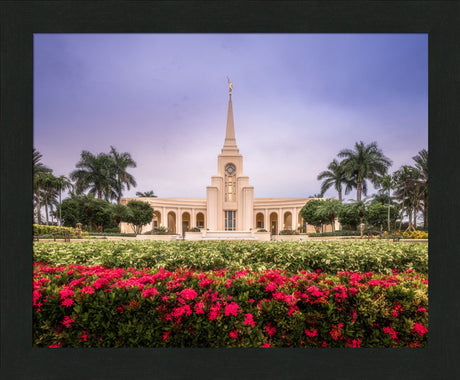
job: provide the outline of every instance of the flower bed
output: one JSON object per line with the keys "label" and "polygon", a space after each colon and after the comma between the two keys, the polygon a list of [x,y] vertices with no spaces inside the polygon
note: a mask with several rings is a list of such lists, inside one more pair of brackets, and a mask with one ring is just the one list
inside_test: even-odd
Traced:
{"label": "flower bed", "polygon": [[384,240],[383,241],[335,241],[295,242],[191,241],[170,242],[162,241],[92,241],[67,244],[48,242],[34,242],[34,261],[57,265],[75,264],[90,265],[103,265],[108,267],[163,268],[170,270],[183,266],[200,270],[227,269],[238,270],[246,268],[256,271],[268,269],[282,269],[292,273],[302,270],[313,271],[320,269],[324,272],[334,274],[339,271],[346,270],[361,272],[373,272],[390,274],[393,268],[402,271],[412,269],[419,273],[428,273],[428,246],[422,243],[398,244]]}
{"label": "flower bed", "polygon": [[279,270],[266,270],[257,272],[246,270],[229,270],[199,271],[184,268],[168,271],[162,268],[154,270],[146,269],[92,267],[76,265],[56,267],[36,262],[34,266],[33,319],[33,344],[37,347],[425,347],[427,343],[428,277],[410,271],[389,275],[343,272],[331,275],[318,272],[311,273],[303,271],[291,275]]}

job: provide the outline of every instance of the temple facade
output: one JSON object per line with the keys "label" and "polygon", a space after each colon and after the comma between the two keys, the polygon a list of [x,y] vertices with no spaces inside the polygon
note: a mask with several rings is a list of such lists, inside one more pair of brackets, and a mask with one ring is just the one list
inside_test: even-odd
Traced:
{"label": "temple facade", "polygon": [[[168,229],[168,233],[186,236],[185,232],[197,227],[202,233],[204,237],[214,235],[219,237],[230,236],[236,237],[254,235],[255,231],[263,231],[275,235],[284,230],[297,230],[303,227],[308,232],[315,232],[314,226],[306,225],[299,213],[302,208],[311,198],[254,198],[254,187],[250,185],[249,177],[244,175],[243,168],[243,157],[240,153],[236,143],[231,92],[232,88],[230,83],[230,88],[225,139],[221,152],[217,158],[217,174],[211,177],[211,183],[206,188],[206,198],[122,198],[121,203],[125,204],[131,200],[138,200],[147,202],[154,208],[154,218],[151,224],[144,226],[143,232],[147,232],[162,226]],[[132,232],[131,228],[125,223],[121,223],[121,232]],[[332,226],[326,225],[323,231],[330,231]]]}

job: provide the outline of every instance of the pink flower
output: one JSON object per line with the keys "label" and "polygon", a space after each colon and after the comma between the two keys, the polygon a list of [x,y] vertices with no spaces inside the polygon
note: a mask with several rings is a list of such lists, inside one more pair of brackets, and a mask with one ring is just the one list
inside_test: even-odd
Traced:
{"label": "pink flower", "polygon": [[323,342],[321,346],[323,347],[327,347],[328,346],[326,341],[323,341]]}
{"label": "pink flower", "polygon": [[422,336],[428,332],[428,330],[426,327],[421,324],[417,322],[415,322],[413,328],[412,327],[412,332],[417,334],[420,336]]}
{"label": "pink flower", "polygon": [[158,294],[159,294],[158,290],[154,287],[150,288],[144,288],[142,293],[142,297],[147,298],[152,297]]}
{"label": "pink flower", "polygon": [[424,307],[418,307],[417,311],[420,312],[425,312],[428,310]]}
{"label": "pink flower", "polygon": [[166,331],[163,335],[163,339],[166,343],[168,339],[171,334],[171,333],[170,331]]}
{"label": "pink flower", "polygon": [[359,348],[361,343],[361,339],[357,338],[359,339],[353,339],[352,342],[351,347],[355,348]]}
{"label": "pink flower", "polygon": [[240,309],[239,305],[234,302],[231,303],[225,306],[225,316],[234,315],[232,316],[237,316],[239,312],[240,313],[241,313],[241,309]]}
{"label": "pink flower", "polygon": [[69,317],[70,316],[65,316],[63,321],[60,323],[62,324],[66,327],[69,328],[72,323],[76,321],[74,319]]}
{"label": "pink flower", "polygon": [[330,334],[334,340],[338,340],[342,333],[342,332],[341,328],[345,325],[342,323],[337,324],[339,325],[332,325],[332,329],[330,332]]}
{"label": "pink flower", "polygon": [[350,322],[354,323],[357,317],[357,315],[356,311],[354,311],[352,317],[352,321]]}
{"label": "pink flower", "polygon": [[260,347],[265,348],[271,348],[271,345],[270,344],[266,342],[267,343],[265,343]]}
{"label": "pink flower", "polygon": [[317,329],[314,329],[314,328],[310,330],[305,330],[305,334],[309,337],[312,338],[316,336],[317,336]]}
{"label": "pink flower", "polygon": [[87,331],[82,331],[82,336],[81,334],[80,339],[81,343],[83,341],[87,341],[88,338]]}
{"label": "pink flower", "polygon": [[90,286],[85,286],[82,290],[81,288],[81,293],[92,294],[93,294],[95,290]]}
{"label": "pink flower", "polygon": [[266,330],[268,334],[270,337],[274,335],[275,335],[276,331],[276,329],[273,325],[272,327],[270,321],[266,327]]}
{"label": "pink flower", "polygon": [[197,302],[194,308],[196,314],[205,314],[204,309],[204,301],[202,300],[198,302]]}
{"label": "pink flower", "polygon": [[220,302],[217,302],[217,303],[211,306],[209,315],[209,319],[212,320],[216,320],[217,318],[220,314],[221,310],[221,306]]}
{"label": "pink flower", "polygon": [[385,327],[384,326],[383,331],[388,334],[395,340],[397,340],[397,332],[391,327]]}
{"label": "pink flower", "polygon": [[237,329],[230,331],[229,335],[231,336],[229,337],[236,339],[238,337],[238,333]]}
{"label": "pink flower", "polygon": [[190,288],[186,288],[182,290],[181,293],[180,292],[182,298],[186,300],[191,300],[197,297],[198,294],[197,293],[194,289]]}
{"label": "pink flower", "polygon": [[269,282],[265,288],[265,291],[273,291],[277,289],[278,287],[278,285],[277,284],[273,282]]}
{"label": "pink flower", "polygon": [[249,325],[253,327],[255,326],[255,322],[253,318],[253,315],[249,313],[245,314],[245,319],[244,323],[245,325]]}
{"label": "pink flower", "polygon": [[67,298],[65,299],[63,300],[65,301],[62,301],[61,305],[68,307],[72,306],[72,305],[74,302],[75,301],[71,298]]}
{"label": "pink flower", "polygon": [[71,296],[74,294],[74,291],[68,288],[64,287],[65,288],[61,289],[59,293],[61,297],[61,300]]}
{"label": "pink flower", "polygon": [[58,343],[50,345],[49,344],[49,348],[60,348],[62,347],[62,343]]}

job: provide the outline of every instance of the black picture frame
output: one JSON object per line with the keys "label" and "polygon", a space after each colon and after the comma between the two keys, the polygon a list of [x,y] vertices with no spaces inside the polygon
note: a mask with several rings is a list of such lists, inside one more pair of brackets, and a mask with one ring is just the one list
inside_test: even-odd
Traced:
{"label": "black picture frame", "polygon": [[[290,379],[315,377],[337,379],[378,379],[382,378],[425,379],[459,378],[457,330],[458,302],[457,270],[460,256],[455,231],[459,202],[456,193],[460,180],[458,171],[460,70],[458,46],[460,3],[447,1],[271,1],[229,2],[213,1],[105,1],[101,2],[55,1],[5,1],[0,4],[1,97],[0,101],[1,139],[0,227],[1,297],[1,363],[2,379],[56,379],[69,378],[102,379],[160,378],[171,379],[187,378],[222,379]],[[429,292],[429,345],[423,349],[115,349],[38,349],[32,347],[32,180],[33,110],[33,33],[187,33],[429,33],[429,146],[430,193]]]}

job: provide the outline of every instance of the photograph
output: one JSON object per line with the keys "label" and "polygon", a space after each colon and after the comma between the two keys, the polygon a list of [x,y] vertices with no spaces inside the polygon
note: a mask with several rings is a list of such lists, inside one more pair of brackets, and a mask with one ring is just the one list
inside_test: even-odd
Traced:
{"label": "photograph", "polygon": [[428,268],[429,203],[428,178],[428,33],[33,33],[33,246],[32,347],[40,348],[428,348]]}

